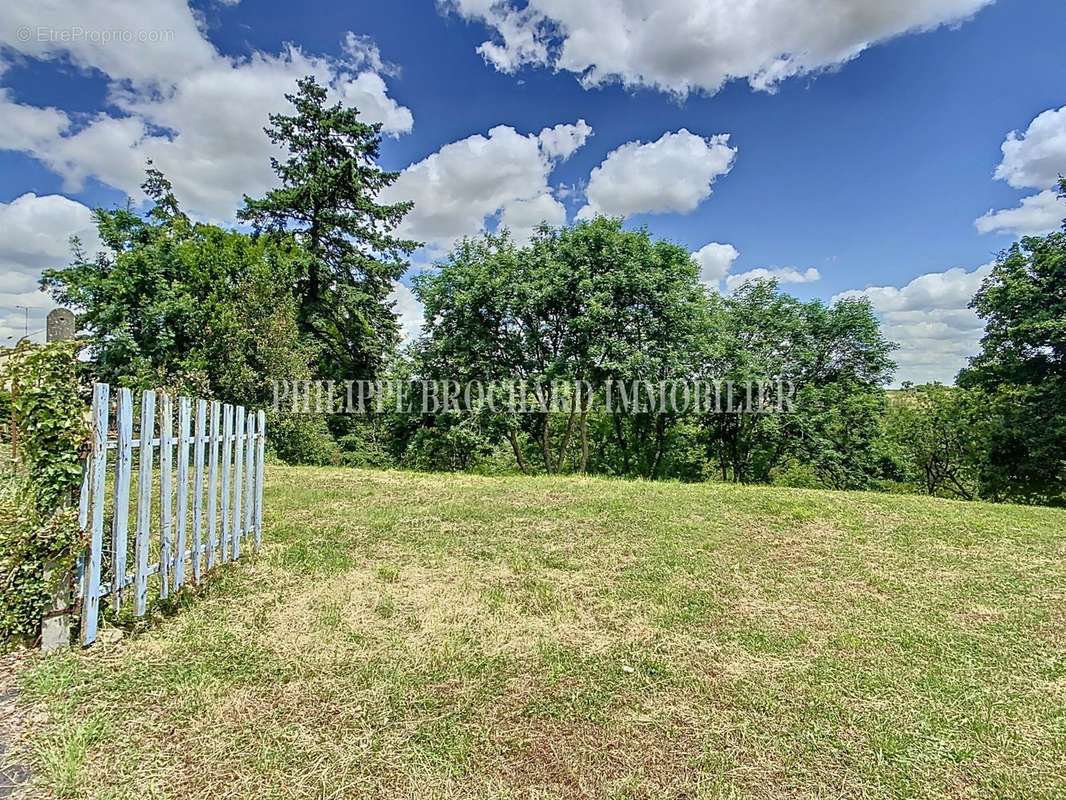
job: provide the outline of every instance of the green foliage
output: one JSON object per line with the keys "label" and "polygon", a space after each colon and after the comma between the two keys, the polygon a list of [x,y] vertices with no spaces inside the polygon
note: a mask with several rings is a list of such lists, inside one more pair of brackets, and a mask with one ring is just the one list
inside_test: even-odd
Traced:
{"label": "green foliage", "polygon": [[57,342],[39,346],[24,340],[4,360],[0,369],[0,381],[10,384],[11,419],[18,433],[17,466],[25,472],[35,496],[34,505],[46,514],[69,499],[81,481],[81,453],[87,442],[88,432],[85,416],[86,407],[78,377],[77,344],[73,342]]}
{"label": "green foliage", "polygon": [[1007,382],[979,392],[983,404],[983,447],[980,473],[981,497],[992,500],[1066,507],[1066,379],[1049,379],[1037,384],[1012,384]]}
{"label": "green foliage", "polygon": [[883,421],[883,451],[898,468],[899,478],[925,494],[970,500],[980,494],[979,476],[984,455],[984,444],[980,425],[981,396],[963,389],[931,384],[911,388],[898,393],[889,407]]}
{"label": "green foliage", "polygon": [[790,414],[710,414],[703,420],[708,457],[716,462],[721,479],[743,482],[767,482],[774,471],[791,458],[809,464],[828,487],[861,488],[868,486],[877,466],[872,446],[883,401],[882,385],[889,379],[894,365],[889,356],[894,346],[885,340],[867,300],[842,300],[829,307],[818,300],[804,303],[780,291],[774,281],[749,281],[727,297],[712,297],[713,310],[707,332],[703,377],[744,384],[771,376],[789,381],[796,394]]}
{"label": "green foliage", "polygon": [[39,494],[25,477],[5,476],[0,482],[0,644],[37,635],[43,611],[47,608],[54,587],[47,582],[44,567],[50,562],[59,565],[60,571],[72,567],[80,535],[75,507],[71,506],[44,514],[37,506]]}
{"label": "green foliage", "polygon": [[[989,498],[1066,505],[1066,373],[1066,231],[1042,237],[1026,237],[1001,254],[971,305],[986,322],[981,352],[959,376],[960,385],[984,389],[989,409],[993,412],[988,431],[988,452],[981,475],[982,493]],[[1059,186],[1066,195],[1066,179]]]}
{"label": "green foliage", "polygon": [[807,464],[820,479],[820,486],[835,489],[868,489],[874,486],[879,476],[881,466],[877,443],[886,406],[884,392],[876,383],[858,381],[850,378],[806,385],[798,392],[794,423],[789,432],[796,431],[797,439],[789,449]]}
{"label": "green foliage", "polygon": [[[693,370],[706,307],[696,268],[685,248],[651,238],[646,230],[625,231],[620,220],[600,218],[562,229],[541,229],[527,247],[517,247],[506,231],[462,241],[436,273],[421,275],[415,289],[426,308],[426,332],[416,354],[418,373],[428,376],[449,376],[461,381],[526,380],[530,386],[544,386],[549,405],[560,399],[551,395],[552,382],[588,382],[596,391],[608,382],[681,378]],[[523,413],[481,428],[490,434],[486,447],[507,438],[520,469],[556,472],[566,469],[587,470],[592,456],[588,415],[589,397],[562,397],[563,414]],[[673,419],[644,414],[618,421],[619,425],[601,433],[622,443],[615,455],[600,447],[598,468],[618,474],[660,475]]]}
{"label": "green foliage", "polygon": [[494,443],[498,439],[486,430],[486,420],[484,415],[450,412],[432,416],[417,424],[406,443],[402,457],[403,466],[415,469],[434,471],[458,471],[473,470],[494,452]]}
{"label": "green foliage", "polygon": [[387,300],[393,283],[407,268],[406,257],[418,244],[391,235],[411,208],[412,203],[379,204],[376,197],[396,180],[398,173],[382,171],[377,165],[381,125],[362,122],[357,109],[326,105],[327,90],[310,76],[299,81],[297,94],[285,96],[296,108],[295,115],[273,114],[266,132],[272,141],[287,149],[289,158],[271,162],[282,185],[258,199],[247,197],[238,217],[281,238],[295,237],[307,255],[295,289],[300,305],[300,327],[314,339],[321,353],[316,365],[318,376],[346,379],[372,377],[399,343],[398,326]]}
{"label": "green foliage", "polygon": [[750,283],[726,298],[706,293],[687,249],[651,238],[646,230],[625,231],[619,220],[599,218],[566,228],[540,230],[528,246],[519,248],[505,232],[462,241],[436,273],[421,275],[415,289],[425,306],[427,323],[415,355],[414,372],[427,377],[446,376],[462,381],[516,379],[550,390],[552,382],[588,382],[592,392],[642,382],[724,380],[742,387],[755,380],[782,378],[792,383],[797,397],[791,414],[710,414],[698,421],[672,413],[589,413],[584,410],[605,400],[600,395],[563,397],[560,411],[502,416],[460,429],[450,422],[424,424],[417,433],[421,449],[435,436],[446,453],[461,429],[468,449],[487,452],[508,440],[520,469],[553,472],[572,470],[619,475],[705,480],[710,462],[723,480],[767,482],[776,468],[790,458],[810,463],[824,485],[847,489],[871,485],[879,464],[873,447],[884,402],[881,386],[891,374],[890,349],[867,302],[846,300],[829,307],[819,302],[803,303],[779,291],[774,283]]}
{"label": "green foliage", "polygon": [[[42,283],[61,303],[79,308],[97,379],[134,387],[161,387],[253,406],[270,405],[275,380],[399,377],[472,381],[523,381],[542,390],[553,412],[509,414],[478,410],[421,417],[390,412],[368,419],[314,419],[272,414],[269,429],[273,451],[285,460],[309,463],[499,471],[502,452],[523,472],[592,472],[608,475],[745,482],[793,481],[835,488],[913,486],[931,494],[1066,505],[1066,232],[1024,239],[1002,254],[971,305],[987,323],[981,353],[958,378],[966,393],[921,386],[887,411],[883,386],[891,378],[891,349],[867,300],[801,302],[767,281],[750,282],[724,297],[704,289],[688,249],[603,217],[555,229],[545,226],[523,247],[504,230],[462,241],[439,267],[415,280],[428,320],[421,341],[398,357],[398,325],[387,298],[417,243],[395,236],[412,204],[378,202],[399,176],[378,167],[381,126],[361,122],[357,108],[327,104],[327,89],[308,76],[290,96],[294,113],[271,115],[266,133],[287,155],[271,162],[280,184],[261,198],[246,197],[238,216],[255,228],[255,236],[193,222],[182,212],[166,177],[150,167],[143,189],[155,204],[143,218],[128,208],[94,213],[105,254],[88,261],[75,240],[71,266],[46,272]],[[795,391],[789,414],[596,413],[604,386],[712,379],[743,387],[762,379],[782,379]],[[42,493],[72,476],[72,464],[61,459],[43,467]],[[66,432],[44,426],[39,435],[62,439]],[[552,396],[560,384],[584,387]]]}
{"label": "green foliage", "polygon": [[271,376],[305,378],[312,352],[300,342],[294,320],[296,312],[290,289],[300,269],[301,252],[291,241],[253,241],[249,236],[208,225],[191,223],[180,211],[165,179],[152,169],[144,186],[156,203],[145,219],[124,210],[95,212],[99,234],[111,250],[92,262],[78,256],[68,268],[45,271],[43,284],[60,302],[80,309],[79,325],[90,334],[90,351],[98,379],[122,385],[147,387],[168,386],[194,392],[210,392],[221,400],[246,403],[264,402],[269,393]]}
{"label": "green foliage", "polygon": [[17,433],[18,449],[12,472],[0,481],[0,640],[35,636],[52,588],[45,583],[45,565],[53,561],[60,569],[71,568],[80,538],[73,498],[81,479],[81,454],[87,443],[86,407],[78,379],[77,345],[70,341],[39,346],[23,340],[3,361],[0,382],[10,385],[10,416]]}
{"label": "green foliage", "polygon": [[796,461],[790,461],[773,472],[772,485],[792,488],[815,489],[826,489],[825,483],[811,465]]}
{"label": "green foliage", "polygon": [[[80,309],[79,324],[88,333],[92,367],[97,380],[137,388],[161,388],[254,407],[271,403],[274,380],[309,379],[316,352],[301,335],[297,321],[298,310],[292,289],[307,257],[295,241],[281,237],[258,239],[211,225],[191,222],[181,211],[164,176],[150,168],[144,188],[155,204],[144,218],[124,209],[94,211],[100,237],[112,251],[88,261],[76,247],[74,263],[65,268],[46,271],[42,283],[59,302]],[[284,426],[268,425],[271,444],[278,453],[307,455],[312,463],[326,463],[322,451],[333,446],[327,434],[301,422]]]}
{"label": "green foliage", "polygon": [[335,465],[341,463],[342,453],[337,443],[331,435],[324,420],[319,417],[305,416],[283,413],[267,412],[267,431],[276,456],[286,463],[314,465]]}

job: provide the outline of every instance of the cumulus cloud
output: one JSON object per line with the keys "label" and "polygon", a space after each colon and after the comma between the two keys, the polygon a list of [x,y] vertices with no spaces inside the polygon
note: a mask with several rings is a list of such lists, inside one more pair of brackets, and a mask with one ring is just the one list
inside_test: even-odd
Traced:
{"label": "cumulus cloud", "polygon": [[531,4],[526,8],[520,9],[500,0],[462,0],[456,1],[441,0],[440,7],[454,7],[463,16],[483,20],[492,27],[499,37],[499,41],[485,41],[476,50],[487,61],[503,72],[512,73],[525,63],[542,65],[547,64],[549,55],[547,38],[538,30],[543,22],[543,15]]}
{"label": "cumulus cloud", "polygon": [[1003,157],[995,172],[995,178],[1006,181],[1013,188],[1034,188],[1041,189],[1057,185],[1060,175],[1066,172],[1066,106],[1056,110],[1052,109],[1043,112],[1033,119],[1026,131],[1020,134],[1017,130],[1009,133],[1001,146]]}
{"label": "cumulus cloud", "polygon": [[0,149],[22,150],[35,148],[55,139],[69,127],[70,121],[65,113],[52,107],[37,107],[13,102],[9,90],[0,88],[0,118],[5,122],[0,127]]}
{"label": "cumulus cloud", "polygon": [[1066,203],[1058,195],[1057,190],[1049,189],[1037,194],[1022,198],[1020,204],[1014,208],[989,211],[974,222],[979,233],[1001,232],[1019,236],[1046,234],[1058,229],[1066,218]]}
{"label": "cumulus cloud", "polygon": [[424,320],[424,311],[422,305],[409,287],[399,282],[394,282],[393,290],[389,296],[389,301],[392,305],[399,322],[404,343],[412,341],[419,336]]}
{"label": "cumulus cloud", "polygon": [[69,240],[72,235],[79,238],[86,254],[91,257],[101,247],[88,207],[60,195],[38,195],[26,192],[9,203],[0,203],[0,278],[0,344],[9,337],[18,338],[25,333],[26,315],[18,306],[30,308],[29,323],[31,332],[42,328],[44,315],[53,304],[37,287],[43,268],[64,266],[69,263],[71,254]]}
{"label": "cumulus cloud", "polygon": [[[34,59],[66,59],[77,66],[101,71],[110,79],[110,109],[74,127],[64,112],[18,104],[7,94],[0,95],[0,109],[13,123],[0,133],[0,148],[21,150],[40,160],[64,179],[64,189],[75,192],[91,176],[140,200],[145,164],[150,158],[172,180],[177,198],[193,216],[214,220],[231,220],[244,194],[259,195],[275,183],[269,159],[279,152],[262,131],[270,113],[285,110],[284,94],[294,92],[297,79],[312,73],[329,90],[330,100],[357,106],[365,120],[382,123],[384,132],[395,136],[412,130],[413,114],[389,96],[383,74],[393,73],[371,40],[348,32],[342,41],[346,56],[340,59],[311,55],[292,45],[277,54],[255,52],[245,59],[221,55],[198,29],[195,15],[185,3],[153,0],[133,6],[103,0],[50,2],[44,10],[7,4],[0,11],[0,43]],[[91,37],[66,41],[33,36],[25,43],[13,34],[22,25],[67,29],[76,24],[87,30],[173,31],[174,41],[97,42]]]}
{"label": "cumulus cloud", "polygon": [[783,267],[781,268],[758,268],[726,277],[727,288],[731,291],[750,281],[757,280],[775,280],[780,284],[802,284],[815,282],[820,280],[821,276],[818,270],[812,267],[802,271],[791,267]]}
{"label": "cumulus cloud", "polygon": [[649,87],[682,96],[694,91],[717,92],[728,79],[746,79],[754,89],[771,91],[784,79],[842,65],[872,45],[909,32],[924,31],[964,21],[994,0],[763,0],[659,0],[653,3],[616,0],[527,0],[442,0],[442,7],[488,26],[493,36],[477,50],[496,69],[510,73],[526,64],[573,72],[587,88],[617,81],[628,87]]}
{"label": "cumulus cloud", "polygon": [[716,289],[719,287],[720,282],[729,272],[734,262],[739,256],[739,252],[733,245],[711,242],[691,254],[699,267],[700,271],[699,278],[702,283]]}
{"label": "cumulus cloud", "polygon": [[[140,85],[165,84],[176,71],[192,72],[210,65],[220,57],[202,33],[196,15],[187,3],[170,0],[140,0],[136,3],[115,2],[111,0],[53,0],[49,2],[0,4],[0,43],[30,58],[65,61],[84,69],[95,69],[116,80],[128,80]],[[130,37],[131,41],[115,37]]]}
{"label": "cumulus cloud", "polygon": [[26,192],[9,203],[0,203],[0,229],[5,233],[0,239],[0,270],[3,290],[22,292],[36,288],[41,271],[45,267],[65,266],[69,261],[70,252],[69,241],[71,236],[78,236],[88,254],[95,253],[100,246],[90,209],[82,204],[59,195],[38,195]]}
{"label": "cumulus cloud", "polygon": [[538,226],[544,223],[557,227],[566,223],[566,211],[562,204],[548,193],[542,192],[529,199],[514,199],[504,203],[500,216],[500,224],[510,230],[516,242],[525,243],[530,239]]}
{"label": "cumulus cloud", "polygon": [[919,276],[903,287],[881,286],[844,292],[833,297],[833,303],[842,298],[867,297],[880,318],[887,338],[898,343],[901,347],[892,355],[898,366],[896,380],[920,383],[935,381],[950,384],[969,358],[977,353],[984,328],[978,315],[967,306],[992,268],[991,263],[970,271],[959,268]]}
{"label": "cumulus cloud", "polygon": [[365,68],[376,74],[383,74],[393,76],[399,74],[400,70],[398,66],[384,60],[376,43],[371,37],[349,31],[345,35],[342,46],[354,68]]}
{"label": "cumulus cloud", "polygon": [[579,119],[575,125],[559,124],[550,128],[544,128],[538,136],[543,150],[550,157],[566,160],[578,149],[584,145],[588,137],[592,135],[592,129],[584,119]]}
{"label": "cumulus cloud", "polygon": [[[509,126],[497,126],[488,131],[488,135],[476,134],[449,144],[403,170],[398,180],[383,195],[385,201],[414,200],[414,208],[401,225],[400,234],[426,243],[435,249],[448,249],[457,239],[484,231],[490,218],[498,214],[500,223],[510,228],[517,242],[525,242],[541,221],[556,225],[565,222],[565,208],[552,194],[548,179],[558,160],[581,144],[590,132],[580,133],[580,122],[573,126],[555,126],[549,135],[522,134]],[[560,132],[560,128],[574,129],[568,132]]]}
{"label": "cumulus cloud", "polygon": [[1046,110],[1033,119],[1024,133],[1013,131],[1008,134],[1001,146],[1003,157],[994,174],[995,178],[1001,180],[1018,189],[1039,189],[1044,190],[1022,198],[1018,206],[1009,209],[991,210],[974,221],[977,230],[982,233],[1007,233],[1017,236],[1046,234],[1059,228],[1066,217],[1066,204],[1058,195],[1059,177],[1066,173],[1066,107]]}
{"label": "cumulus cloud", "polygon": [[731,170],[738,149],[729,146],[729,134],[703,138],[683,128],[675,132],[664,133],[658,140],[648,143],[633,141],[624,144],[609,153],[603,162],[592,170],[586,190],[587,203],[578,213],[578,218],[588,218],[600,214],[625,217],[637,213],[691,212],[711,194],[714,181]]}
{"label": "cumulus cloud", "polygon": [[811,268],[802,271],[791,267],[767,268],[760,267],[737,274],[730,274],[731,267],[741,253],[732,245],[712,242],[691,254],[700,269],[700,281],[710,289],[720,291],[724,280],[726,290],[731,292],[749,281],[763,279],[774,279],[780,284],[799,284],[815,282],[822,277],[817,269]]}

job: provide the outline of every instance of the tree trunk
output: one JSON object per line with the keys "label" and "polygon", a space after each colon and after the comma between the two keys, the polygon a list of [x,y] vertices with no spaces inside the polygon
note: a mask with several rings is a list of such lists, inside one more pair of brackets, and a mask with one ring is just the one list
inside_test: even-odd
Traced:
{"label": "tree trunk", "polygon": [[514,453],[518,467],[523,474],[529,474],[529,470],[522,454],[520,446],[518,442],[516,433],[513,429],[508,432],[508,437]]}
{"label": "tree trunk", "polygon": [[660,465],[663,452],[663,447],[665,439],[666,421],[664,414],[659,414],[656,420],[656,445],[655,454],[649,474],[650,479],[656,479]]}
{"label": "tree trunk", "polygon": [[551,417],[546,412],[543,416],[541,436],[541,444],[542,456],[544,463],[545,471],[550,474],[553,472],[551,455],[549,441],[550,427],[549,422]]}
{"label": "tree trunk", "polygon": [[589,452],[588,447],[587,424],[587,410],[582,412],[580,419],[581,458],[580,465],[580,471],[583,475],[587,473]]}
{"label": "tree trunk", "polygon": [[569,447],[576,419],[577,401],[576,395],[572,400],[571,409],[566,429],[556,462],[556,472],[561,472],[564,458]]}

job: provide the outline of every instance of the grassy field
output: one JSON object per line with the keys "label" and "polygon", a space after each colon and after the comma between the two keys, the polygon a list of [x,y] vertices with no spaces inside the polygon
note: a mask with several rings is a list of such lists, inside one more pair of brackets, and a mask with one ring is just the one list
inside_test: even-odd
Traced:
{"label": "grassy field", "polygon": [[275,467],[268,471],[265,549],[133,636],[33,663],[21,673],[22,699],[39,716],[31,732],[33,792],[43,796],[217,798],[371,798],[1066,797],[1066,512],[902,496],[564,478],[503,478]]}

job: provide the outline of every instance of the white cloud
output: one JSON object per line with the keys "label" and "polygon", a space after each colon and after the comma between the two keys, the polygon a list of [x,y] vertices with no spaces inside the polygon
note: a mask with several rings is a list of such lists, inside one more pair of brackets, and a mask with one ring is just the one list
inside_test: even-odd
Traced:
{"label": "white cloud", "polygon": [[[148,158],[172,180],[179,201],[194,217],[229,221],[242,202],[242,194],[259,195],[275,184],[269,158],[279,152],[262,131],[270,113],[287,111],[283,94],[294,92],[297,79],[310,74],[329,89],[329,100],[357,106],[366,121],[382,123],[385,134],[398,135],[412,130],[413,114],[391,97],[381,74],[393,73],[369,38],[345,34],[343,59],[310,55],[291,45],[278,54],[256,52],[243,60],[219,54],[198,28],[195,15],[184,3],[152,0],[134,5],[93,0],[86,2],[67,0],[19,9],[8,3],[0,11],[0,43],[34,58],[67,59],[79,66],[100,70],[109,77],[112,108],[74,130],[63,112],[15,104],[7,94],[0,95],[0,111],[10,123],[0,135],[0,147],[21,150],[39,159],[63,178],[67,191],[77,191],[86,177],[94,177],[138,199]],[[86,31],[173,31],[174,41],[96,42],[93,37],[71,40],[20,41],[15,30],[24,25],[62,30],[78,24]]]}
{"label": "white cloud", "polygon": [[0,290],[7,292],[23,292],[36,288],[42,268],[64,266],[69,262],[70,253],[69,240],[71,236],[78,236],[89,255],[100,247],[89,207],[59,195],[40,196],[28,192],[8,203],[0,203],[0,229],[5,233],[0,239]]}
{"label": "white cloud", "polygon": [[615,81],[629,87],[650,87],[682,96],[692,91],[716,92],[728,79],[746,79],[754,89],[770,90],[787,77],[815,72],[843,64],[872,45],[908,32],[923,31],[965,20],[994,0],[751,0],[741,3],[730,0],[531,0],[442,0],[442,6],[488,26],[494,35],[477,49],[481,55],[499,70],[510,73],[527,64],[572,72],[588,87]]}
{"label": "white cloud", "polygon": [[995,177],[1006,182],[1014,188],[1030,188],[1043,189],[1056,186],[1061,175],[1066,173],[1066,106],[1056,110],[1052,109],[1043,112],[1033,119],[1028,128],[1023,134],[1013,131],[1008,134],[1001,147],[1003,157],[995,172]]}
{"label": "white cloud", "polygon": [[1001,146],[1003,157],[994,174],[996,179],[1005,181],[1014,188],[1033,188],[1044,190],[1022,198],[1018,206],[1008,209],[990,210],[974,222],[979,233],[999,232],[1020,236],[1045,234],[1057,230],[1066,218],[1066,204],[1058,196],[1058,184],[1060,176],[1066,173],[1066,107],[1046,110],[1033,119],[1024,133],[1013,131],[1008,134]]}
{"label": "white cloud", "polygon": [[712,288],[718,288],[720,282],[729,272],[734,262],[739,256],[739,252],[733,245],[711,242],[691,254],[700,269],[699,280]]}
{"label": "white cloud", "polygon": [[592,170],[586,191],[587,204],[578,213],[578,218],[588,218],[600,214],[627,216],[638,213],[690,212],[711,194],[714,181],[731,170],[737,149],[729,146],[729,134],[703,138],[683,128],[678,131],[664,133],[656,142],[644,143],[634,141],[626,143],[609,153],[604,161]]}
{"label": "white cloud", "polygon": [[515,241],[521,243],[528,242],[537,227],[543,223],[556,227],[566,224],[566,211],[563,205],[548,193],[543,192],[532,198],[511,200],[503,206],[500,217],[500,224],[510,230]]}
{"label": "white cloud", "polygon": [[499,213],[501,223],[510,227],[517,241],[524,242],[541,220],[557,225],[565,221],[565,208],[552,195],[548,179],[563,151],[555,138],[541,139],[545,135],[521,134],[509,126],[496,126],[486,135],[476,134],[444,146],[424,159],[407,167],[393,186],[383,193],[384,201],[413,200],[415,205],[400,227],[400,234],[426,243],[435,249],[446,249],[463,236],[474,235],[484,230],[489,218]]}
{"label": "white cloud", "polygon": [[7,89],[0,88],[0,118],[4,121],[0,128],[0,149],[31,149],[56,138],[69,127],[69,119],[64,112],[51,107],[43,108],[17,103],[12,100]]}
{"label": "white cloud", "polygon": [[44,313],[54,305],[47,295],[36,290],[43,268],[67,266],[71,256],[69,241],[71,236],[79,237],[86,254],[91,257],[101,246],[88,207],[59,195],[40,196],[28,192],[8,203],[0,203],[0,278],[0,344],[10,344],[7,337],[20,338],[25,332],[25,312],[16,306],[30,307],[29,328],[32,332],[43,327]]}
{"label": "white cloud", "polygon": [[950,384],[969,358],[978,352],[984,325],[975,312],[967,307],[970,301],[991,269],[990,263],[971,271],[959,268],[919,276],[903,287],[883,286],[844,292],[833,297],[833,302],[843,298],[867,296],[882,321],[885,336],[901,346],[892,356],[898,365],[896,377],[897,383],[908,380],[917,383],[936,381]]}
{"label": "white cloud", "polygon": [[[133,197],[140,197],[139,185],[144,181],[147,156],[143,150],[147,133],[145,122],[139,117],[114,117],[101,113],[75,133],[53,139],[25,149],[63,178],[65,191],[76,192],[82,189],[86,178],[92,176],[107,184],[123,190]],[[184,191],[179,197],[184,201],[190,200]]]}
{"label": "white cloud", "polygon": [[258,54],[239,64],[224,63],[179,80],[165,98],[138,96],[119,99],[123,107],[135,116],[128,118],[175,131],[173,136],[132,137],[124,154],[116,153],[114,159],[93,159],[87,163],[107,165],[131,162],[136,168],[124,167],[125,176],[109,181],[137,197],[147,157],[172,179],[178,199],[195,214],[221,220],[231,218],[245,193],[256,197],[276,183],[269,159],[277,152],[254,119],[266,124],[269,113],[286,109],[283,94],[294,92],[297,79],[310,73],[329,88],[330,100],[356,106],[368,121],[382,122],[384,131],[395,133],[410,131],[414,120],[410,112],[387,96],[384,82],[376,73],[364,72],[354,75],[341,71],[336,63],[291,48],[279,56]]}
{"label": "white cloud", "polygon": [[[353,76],[341,74],[336,76],[329,84],[334,98],[340,99],[347,105],[355,105],[366,122],[381,122],[383,131],[389,135],[396,136],[410,132],[413,127],[413,115],[407,107],[400,105],[387,95],[387,86],[379,74],[369,71],[363,71]],[[327,81],[330,73],[326,62],[321,59],[316,59],[315,67],[319,72],[323,81]]]}
{"label": "white cloud", "polygon": [[398,318],[404,343],[412,341],[419,336],[424,320],[424,311],[422,305],[409,287],[399,282],[394,282],[393,289],[389,297],[389,302],[393,304],[393,310]]}
{"label": "white cloud", "polygon": [[756,268],[742,273],[726,276],[726,282],[727,288],[732,291],[747,282],[754,280],[775,280],[780,284],[802,284],[815,282],[820,280],[821,276],[818,270],[812,267],[802,271],[791,267],[781,268]]}
{"label": "white cloud", "polygon": [[[477,48],[477,52],[501,71],[511,73],[524,63],[545,64],[548,60],[548,46],[545,38],[538,30],[542,22],[541,15],[531,5],[524,9],[518,9],[498,0],[461,0],[451,4],[459,9],[462,15],[485,20],[495,29],[500,41],[486,41]],[[441,0],[440,6],[448,6],[448,0]]]}
{"label": "white cloud", "polygon": [[1018,207],[1009,209],[991,210],[976,220],[974,224],[980,233],[1000,232],[1020,236],[1045,234],[1057,230],[1066,218],[1066,203],[1058,195],[1057,190],[1049,189],[1022,199]]}
{"label": "white cloud", "polygon": [[565,160],[584,144],[592,134],[592,129],[584,119],[579,119],[575,125],[559,124],[550,128],[544,128],[538,136],[544,151],[549,157]]}
{"label": "white cloud", "polygon": [[0,4],[0,42],[23,55],[38,59],[67,60],[81,68],[98,70],[116,80],[129,80],[138,84],[165,83],[177,72],[191,72],[209,66],[220,57],[203,35],[194,12],[186,3],[172,0],[141,0],[135,3],[110,0],[50,0],[46,2],[7,2]]}
{"label": "white cloud", "polygon": [[349,31],[345,35],[342,46],[354,68],[365,68],[373,73],[393,76],[398,75],[400,71],[397,66],[383,60],[379,48],[371,37]]}

